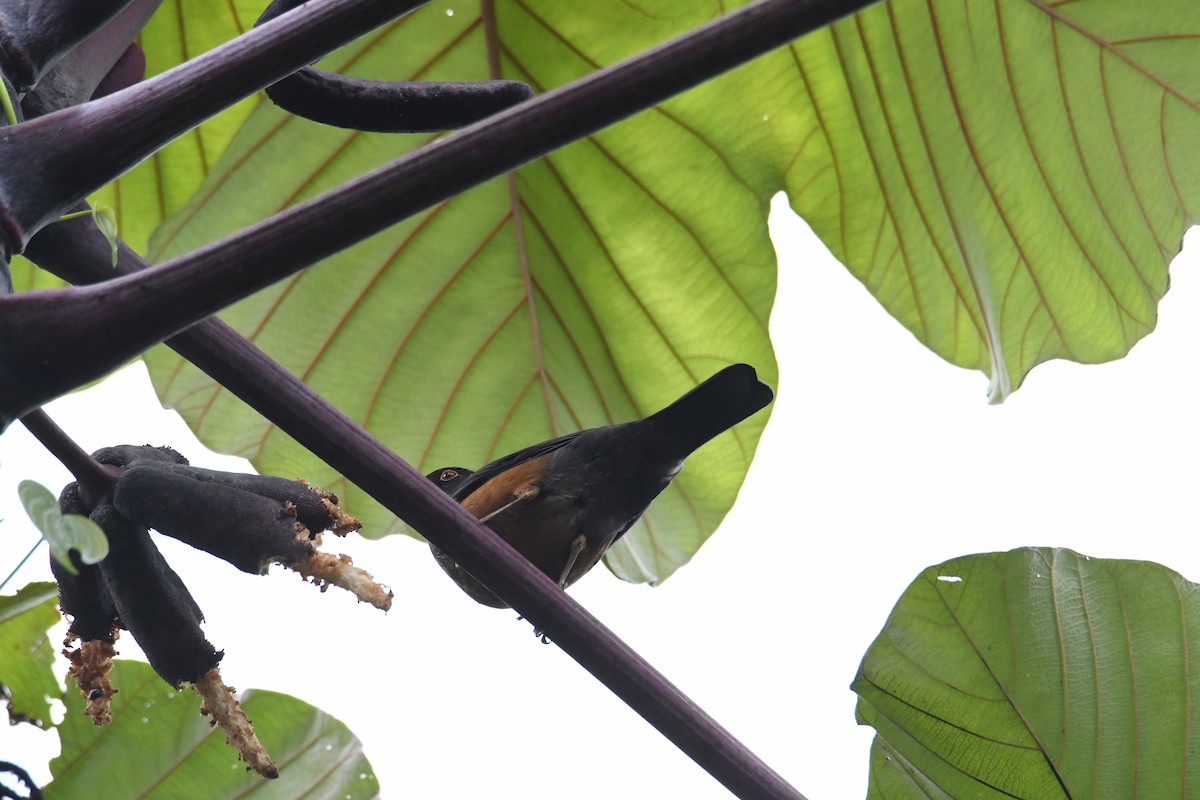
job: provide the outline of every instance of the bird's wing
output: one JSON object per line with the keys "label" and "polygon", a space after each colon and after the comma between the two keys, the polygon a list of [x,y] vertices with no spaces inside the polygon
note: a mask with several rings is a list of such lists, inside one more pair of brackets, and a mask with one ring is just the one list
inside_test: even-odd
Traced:
{"label": "bird's wing", "polygon": [[580,432],[576,432],[537,444],[505,456],[482,467],[464,480],[453,489],[452,497],[460,502],[481,486],[502,473],[522,463],[557,450],[577,438]]}

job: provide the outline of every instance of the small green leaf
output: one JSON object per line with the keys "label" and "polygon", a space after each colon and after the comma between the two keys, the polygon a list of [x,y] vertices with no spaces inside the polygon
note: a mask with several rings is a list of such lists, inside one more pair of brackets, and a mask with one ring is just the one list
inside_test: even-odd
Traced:
{"label": "small green leaf", "polygon": [[1067,550],[1026,548],[1008,553],[967,556],[924,571],[907,589],[864,658],[852,687],[859,696],[857,718],[878,731],[871,759],[870,798],[929,797],[973,798],[1200,797],[1200,763],[1190,757],[1190,732],[1200,727],[1200,672],[1190,667],[1200,660],[1200,595],[1193,584],[1163,566],[1145,562],[1091,559]]}
{"label": "small green leaf", "polygon": [[57,500],[51,491],[33,481],[25,480],[18,485],[18,493],[23,506],[32,521],[49,543],[52,557],[72,574],[78,574],[69,557],[70,549],[78,551],[80,559],[85,564],[99,563],[108,553],[108,542],[102,530],[90,520],[80,515],[64,514],[60,511]]}
{"label": "small green leaf", "polygon": [[62,696],[54,675],[55,648],[51,645],[46,633],[61,617],[56,609],[57,587],[48,581],[29,584],[14,595],[0,597],[0,683],[7,697],[10,722],[26,721],[43,728],[52,726],[49,701]]}
{"label": "small green leaf", "polygon": [[97,227],[109,242],[111,250],[111,264],[115,269],[118,259],[118,235],[116,213],[112,207],[97,203],[92,210],[92,215]]}
{"label": "small green leaf", "polygon": [[67,715],[58,730],[62,741],[62,754],[50,763],[53,781],[45,787],[45,799],[91,797],[158,797],[179,800],[218,800],[243,797],[266,798],[324,797],[352,800],[379,797],[379,784],[358,740],[344,724],[311,705],[283,694],[254,690],[244,693],[241,705],[254,724],[258,736],[280,768],[280,777],[269,781],[248,773],[225,742],[224,734],[199,713],[200,699],[190,691],[178,692],[166,686],[147,664],[117,659],[110,679],[120,691],[112,700],[112,725],[97,729],[82,713],[85,700],[74,688],[66,693]]}

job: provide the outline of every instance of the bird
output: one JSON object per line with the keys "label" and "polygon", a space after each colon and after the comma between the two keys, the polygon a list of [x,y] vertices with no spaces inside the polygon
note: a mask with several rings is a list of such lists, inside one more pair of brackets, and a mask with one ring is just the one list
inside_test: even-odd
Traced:
{"label": "bird", "polygon": [[[460,467],[442,467],[426,476],[564,589],[588,572],[614,543],[636,522],[682,468],[685,459],[704,444],[768,405],[774,394],[749,365],[737,364],[724,368],[663,409],[643,419],[583,430],[536,444],[495,460],[475,471]],[[430,547],[437,562],[468,596],[482,604],[497,608],[509,607],[431,542]]]}

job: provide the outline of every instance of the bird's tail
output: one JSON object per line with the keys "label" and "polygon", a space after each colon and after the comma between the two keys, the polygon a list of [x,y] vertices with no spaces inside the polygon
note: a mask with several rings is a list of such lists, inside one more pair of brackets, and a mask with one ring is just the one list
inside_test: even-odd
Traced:
{"label": "bird's tail", "polygon": [[660,445],[668,451],[665,455],[681,460],[717,435],[732,427],[767,405],[773,398],[773,391],[758,379],[754,368],[745,364],[736,364],[725,368],[702,383],[669,406],[647,418],[646,422],[659,434]]}

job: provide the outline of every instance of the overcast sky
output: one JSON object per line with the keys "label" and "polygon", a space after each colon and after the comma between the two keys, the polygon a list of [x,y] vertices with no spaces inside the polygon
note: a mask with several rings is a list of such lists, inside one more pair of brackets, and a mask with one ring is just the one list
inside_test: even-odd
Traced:
{"label": "overcast sky", "polygon": [[[871,730],[855,726],[852,682],[859,660],[904,588],[925,567],[961,555],[1033,545],[1069,547],[1092,556],[1159,561],[1188,576],[1200,576],[1196,553],[1197,356],[1200,297],[1195,265],[1177,261],[1158,329],[1121,362],[1104,366],[1042,365],[1002,407],[986,404],[987,377],[947,365],[919,344],[788,214],[773,219],[781,260],[779,295],[771,326],[782,373],[770,423],[738,503],[719,531],[688,566],[657,589],[624,584],[599,568],[571,590],[574,596],[811,799],[864,797]],[[556,648],[540,644],[514,613],[475,605],[437,569],[425,546],[403,536],[340,547],[396,591],[395,608],[386,616],[333,590],[324,595],[279,568],[258,579],[160,536],[160,546],[205,611],[207,637],[226,654],[221,670],[229,684],[293,693],[341,719],[360,735],[387,797],[610,798],[614,796],[720,798],[729,794]],[[206,455],[174,415],[159,410],[139,364],[99,387],[52,404],[51,415],[88,450],[116,443],[172,444],[199,465],[240,470],[236,460]],[[71,478],[16,425],[0,439],[0,578],[38,538],[17,502],[16,483],[29,477],[57,490]],[[0,725],[0,753],[48,781],[45,762],[58,749],[54,734]],[[4,591],[50,578],[43,549]],[[117,645],[125,657],[138,652],[127,637]]]}

